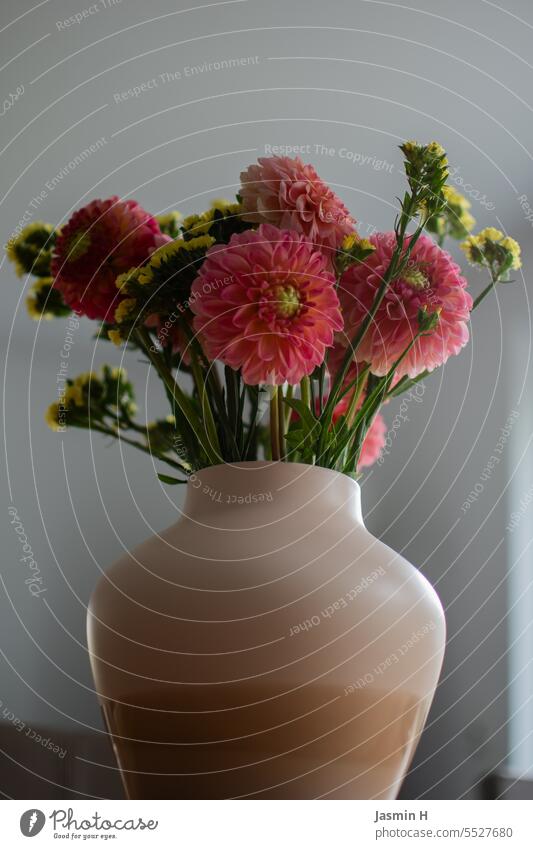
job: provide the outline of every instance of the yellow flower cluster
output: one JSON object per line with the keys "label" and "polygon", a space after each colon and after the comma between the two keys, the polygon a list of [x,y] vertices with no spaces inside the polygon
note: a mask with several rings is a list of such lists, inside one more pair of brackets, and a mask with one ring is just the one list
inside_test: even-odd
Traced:
{"label": "yellow flower cluster", "polygon": [[103,366],[101,375],[91,371],[80,374],[73,380],[69,380],[59,399],[48,407],[45,416],[46,423],[54,431],[64,431],[67,425],[88,427],[88,416],[94,421],[102,420],[102,403],[107,413],[110,409],[117,410],[117,402],[123,414],[134,415],[136,408],[133,399],[133,392],[126,370],[120,367]]}
{"label": "yellow flower cluster", "polygon": [[51,252],[51,242],[50,237],[53,232],[53,227],[45,222],[37,221],[25,226],[18,235],[7,242],[6,253],[8,260],[13,263],[17,276],[21,277],[27,273],[32,273],[38,276],[48,276]]}
{"label": "yellow flower cluster", "polygon": [[346,268],[356,263],[364,261],[376,248],[368,239],[360,238],[358,234],[355,232],[345,236],[337,253],[335,261],[336,268],[338,273],[342,274]]}
{"label": "yellow flower cluster", "polygon": [[343,239],[341,246],[341,250],[346,252],[352,250],[359,241],[357,233],[353,233],[346,235]]}
{"label": "yellow flower cluster", "polygon": [[446,157],[446,152],[442,145],[435,141],[431,141],[427,146],[428,152],[432,155],[436,157],[442,158],[442,164],[448,164],[448,161]]}
{"label": "yellow flower cluster", "polygon": [[26,300],[26,307],[28,315],[34,320],[48,319],[70,315],[71,309],[63,302],[61,294],[54,286],[54,280],[50,277],[43,276],[37,278],[32,285]]}
{"label": "yellow flower cluster", "polygon": [[26,297],[26,307],[28,315],[34,320],[38,320],[43,319],[48,320],[55,317],[55,313],[46,309],[42,311],[39,307],[39,294],[43,294],[46,289],[51,289],[53,282],[53,278],[38,278],[32,286],[30,290],[30,294]]}
{"label": "yellow flower cluster", "polygon": [[438,160],[441,167],[447,166],[448,162],[445,149],[437,141],[432,141],[425,146],[414,140],[410,140],[400,146],[407,160],[412,162],[423,163],[433,160]]}
{"label": "yellow flower cluster", "polygon": [[202,235],[208,234],[214,222],[217,212],[222,214],[226,217],[238,216],[243,212],[243,208],[241,204],[237,203],[232,203],[223,199],[214,199],[211,204],[210,209],[203,213],[199,214],[193,214],[185,218],[182,223],[182,227],[185,237],[189,239]]}
{"label": "yellow flower cluster", "polygon": [[492,227],[485,228],[476,235],[470,235],[460,246],[469,261],[474,264],[486,264],[486,257],[490,257],[491,251],[495,248],[502,249],[509,254],[511,259],[510,263],[507,267],[515,270],[520,268],[522,264],[521,259],[521,250],[520,246],[516,240],[510,237],[506,237],[503,232],[496,228]]}
{"label": "yellow flower cluster", "polygon": [[45,413],[45,421],[47,425],[52,431],[57,432],[64,430],[65,424],[62,420],[63,416],[64,406],[57,402],[53,402],[48,408]]}
{"label": "yellow flower cluster", "polygon": [[475,224],[475,220],[469,211],[471,207],[470,201],[463,195],[451,186],[447,185],[443,187],[443,194],[448,206],[454,213],[459,222],[466,231],[470,232],[473,228]]}
{"label": "yellow flower cluster", "polygon": [[[208,248],[216,242],[209,234],[191,239],[177,238],[161,246],[142,267],[132,269],[116,277],[116,286],[125,297],[118,305],[114,314],[114,323],[118,326],[132,324],[135,320],[144,321],[147,316],[163,314],[184,296],[180,294],[180,289],[185,283],[188,288],[197,273],[198,262],[202,261]],[[118,347],[126,340],[122,327],[114,327],[107,330],[108,338]]]}
{"label": "yellow flower cluster", "polygon": [[137,303],[136,298],[126,298],[120,302],[115,311],[114,319],[117,324],[121,324],[133,318],[135,314],[135,310]]}
{"label": "yellow flower cluster", "polygon": [[60,400],[51,404],[48,408],[45,414],[45,420],[50,429],[57,432],[65,429],[67,422],[67,413],[76,407],[81,409],[85,409],[87,405],[84,395],[84,390],[89,386],[94,383],[101,387],[101,382],[97,374],[93,372],[87,372],[79,375],[72,383],[67,386],[63,395]]}
{"label": "yellow flower cluster", "polygon": [[456,239],[463,239],[471,231],[475,224],[475,220],[469,211],[471,207],[471,203],[465,196],[449,185],[443,185],[442,194],[446,204],[426,221],[426,229],[442,238],[449,236]]}
{"label": "yellow flower cluster", "polygon": [[177,239],[164,245],[155,252],[147,263],[141,268],[136,276],[136,281],[142,285],[146,285],[152,283],[154,278],[154,272],[162,267],[163,264],[167,263],[182,252],[191,253],[197,250],[207,250],[214,243],[214,239],[207,235],[194,238],[187,241],[183,239]]}
{"label": "yellow flower cluster", "polygon": [[117,329],[109,329],[107,332],[108,337],[112,343],[119,347],[122,345],[125,340],[122,336],[121,332]]}
{"label": "yellow flower cluster", "polygon": [[183,216],[177,211],[170,211],[170,212],[155,216],[161,231],[166,234],[174,238],[179,233],[179,223],[182,219]]}

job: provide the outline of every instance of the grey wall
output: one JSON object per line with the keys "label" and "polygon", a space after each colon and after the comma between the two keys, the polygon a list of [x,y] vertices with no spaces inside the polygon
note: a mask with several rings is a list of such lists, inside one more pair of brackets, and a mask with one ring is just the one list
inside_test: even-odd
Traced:
{"label": "grey wall", "polygon": [[[24,214],[58,223],[92,196],[131,195],[154,213],[176,207],[186,213],[204,207],[212,196],[233,195],[241,168],[265,152],[265,145],[310,144],[309,158],[349,205],[365,233],[369,228],[390,229],[403,183],[398,145],[403,138],[440,139],[472,196],[473,212],[480,224],[500,226],[523,242],[525,270],[475,315],[470,348],[427,382],[422,403],[411,402],[389,457],[366,478],[364,493],[369,526],[423,569],[447,607],[449,643],[441,686],[405,794],[449,799],[470,794],[480,774],[502,762],[512,744],[525,753],[524,735],[532,728],[530,703],[508,734],[510,667],[529,696],[520,656],[531,657],[531,634],[509,621],[506,576],[514,574],[511,595],[520,587],[522,623],[528,624],[528,551],[514,571],[515,561],[528,542],[532,511],[526,508],[518,536],[504,530],[529,481],[531,462],[522,456],[531,432],[530,329],[528,278],[531,228],[517,198],[526,193],[533,207],[532,152],[532,6],[525,0],[452,2],[332,0],[325,4],[286,0],[216,3],[110,0],[67,29],[56,23],[92,6],[88,0],[46,0],[33,8],[29,0],[3,0],[0,15],[3,99],[23,86],[25,91],[1,119],[0,231],[6,239]],[[10,478],[2,490],[2,590],[0,594],[0,698],[6,708],[24,721],[102,729],[88,669],[84,627],[85,604],[100,571],[122,551],[173,520],[175,492],[161,489],[149,459],[81,432],[53,435],[43,422],[43,411],[53,398],[66,321],[33,324],[24,313],[24,286],[3,261],[0,324],[5,357],[5,450]],[[88,322],[76,330],[70,359],[72,375],[105,361],[118,362],[121,353],[107,344],[95,345]],[[16,507],[42,572],[46,594],[32,599],[24,582],[26,575],[8,513],[10,503]],[[481,477],[512,409],[520,414],[493,472],[467,513],[460,508]],[[151,417],[165,409],[160,389],[139,362],[126,362]],[[103,137],[100,149],[51,188],[46,186],[83,148]],[[242,67],[191,74],[186,68],[249,56]],[[139,97],[118,94],[156,79]],[[506,649],[521,633],[510,662]],[[475,289],[482,285],[476,273],[470,274]],[[357,165],[340,152],[357,154]],[[398,403],[386,413],[392,423]]]}

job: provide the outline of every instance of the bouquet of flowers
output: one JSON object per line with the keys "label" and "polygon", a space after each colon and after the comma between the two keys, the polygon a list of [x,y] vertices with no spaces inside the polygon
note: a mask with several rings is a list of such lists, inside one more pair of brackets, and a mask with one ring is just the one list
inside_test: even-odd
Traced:
{"label": "bouquet of flowers", "polygon": [[[31,316],[39,320],[76,313],[98,323],[97,336],[142,354],[161,379],[170,407],[169,417],[146,423],[137,421],[133,388],[123,368],[110,368],[66,380],[61,395],[48,411],[45,419],[54,431],[72,427],[89,428],[129,443],[167,464],[172,473],[158,475],[167,484],[186,482],[191,473],[205,466],[264,458],[319,465],[354,476],[377,459],[384,444],[386,427],[379,409],[393,397],[402,394],[468,344],[470,314],[499,282],[508,282],[511,271],[520,267],[520,245],[492,226],[470,236],[474,223],[467,200],[446,183],[448,175],[446,153],[436,141],[426,145],[410,141],[402,145],[407,186],[392,230],[361,239],[348,209],[308,163],[285,157],[262,158],[241,173],[241,186],[235,202],[215,200],[208,211],[183,218],[176,212],[152,217],[134,201],[114,197],[89,203],[58,228],[39,222],[26,227],[8,242],[7,253],[20,273],[36,277],[26,303]],[[442,246],[447,236],[459,240],[468,260],[488,272],[486,284],[473,299],[460,268]]]}

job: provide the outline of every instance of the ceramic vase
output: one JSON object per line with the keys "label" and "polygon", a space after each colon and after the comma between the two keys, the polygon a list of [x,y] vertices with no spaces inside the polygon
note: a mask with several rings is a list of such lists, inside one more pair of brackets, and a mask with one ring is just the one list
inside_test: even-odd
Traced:
{"label": "ceramic vase", "polygon": [[438,596],[418,570],[367,530],[362,519],[360,487],[352,478],[324,468],[290,463],[253,462],[209,467],[190,476],[178,521],[114,563],[95,588],[88,611],[88,639],[95,685],[128,798],[137,799],[281,798],[286,799],[394,799],[411,761],[436,688],[444,653],[445,625]]}

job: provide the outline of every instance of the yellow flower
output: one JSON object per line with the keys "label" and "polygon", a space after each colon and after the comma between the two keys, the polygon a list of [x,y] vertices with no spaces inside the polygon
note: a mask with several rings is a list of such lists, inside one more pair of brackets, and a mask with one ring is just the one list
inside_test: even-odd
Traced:
{"label": "yellow flower", "polygon": [[115,283],[116,287],[120,290],[124,290],[126,293],[128,289],[128,283],[133,280],[137,279],[138,270],[135,266],[127,271],[117,276]]}
{"label": "yellow flower", "polygon": [[505,237],[499,229],[492,227],[486,227],[476,235],[469,236],[460,246],[471,263],[491,266],[496,262],[500,267],[504,266],[506,270],[511,269],[519,269],[521,265],[521,248],[517,241],[510,237]]}
{"label": "yellow flower", "polygon": [[185,246],[186,242],[181,237],[170,242],[168,242],[156,250],[148,262],[147,266],[157,267],[156,268],[160,267],[162,260],[170,257],[176,254]]}
{"label": "yellow flower", "polygon": [[83,390],[81,386],[75,384],[71,386],[68,386],[65,392],[65,401],[66,405],[67,405],[73,402],[74,406],[85,407],[83,395]]}
{"label": "yellow flower", "polygon": [[42,314],[38,308],[37,309],[35,298],[31,295],[27,296],[25,301],[26,305],[26,309],[29,317],[33,319],[38,321],[42,318],[49,321],[53,316],[49,314]]}
{"label": "yellow flower", "polygon": [[166,230],[164,229],[170,228],[178,223],[183,217],[181,213],[176,210],[174,210],[167,213],[155,216],[161,230]]}
{"label": "yellow flower", "polygon": [[88,372],[82,373],[75,378],[74,382],[76,386],[84,387],[91,383],[99,382],[99,377],[95,372],[92,371]]}
{"label": "yellow flower", "polygon": [[[469,211],[471,205],[470,201],[453,187],[444,184],[442,194],[446,204],[436,213],[428,218],[426,222],[426,227],[429,232],[435,233],[440,237],[450,236],[455,239],[464,239],[475,225],[475,220]],[[427,211],[428,204],[424,204]]]}
{"label": "yellow flower", "polygon": [[[146,285],[152,282],[153,278],[153,274],[152,267],[146,266],[140,270],[136,278],[136,282],[142,285]],[[160,259],[158,260],[154,259],[153,263],[153,267],[157,267],[160,263]]]}
{"label": "yellow flower", "polygon": [[358,237],[356,233],[351,233],[353,234],[346,235],[343,239],[341,247],[342,251],[350,251],[356,245],[358,241]]}
{"label": "yellow flower", "polygon": [[[50,255],[50,248],[43,247],[53,231],[53,227],[45,222],[37,221],[25,226],[18,235],[8,241],[6,245],[6,253],[8,260],[14,264],[16,274],[20,277],[32,271],[34,266],[38,267],[40,255],[44,261]],[[31,257],[23,257],[29,251]]]}
{"label": "yellow flower", "polygon": [[30,292],[26,299],[26,307],[28,315],[34,320],[38,320],[42,319],[49,320],[54,317],[54,312],[45,310],[41,311],[39,304],[38,296],[44,287],[51,287],[53,282],[53,278],[48,277],[46,278],[40,278],[35,281],[30,290]]}
{"label": "yellow flower", "polygon": [[481,242],[478,236],[470,235],[467,239],[460,243],[460,247],[463,251],[469,262],[474,263],[474,257],[476,253],[476,248],[478,251],[481,247]]}
{"label": "yellow flower", "polygon": [[493,227],[487,227],[480,231],[477,236],[479,242],[483,242],[487,240],[498,242],[503,239],[504,235],[501,231]]}
{"label": "yellow flower", "polygon": [[60,419],[62,418],[61,412],[64,416],[64,409],[60,411],[60,404],[56,402],[49,406],[45,414],[45,422],[52,431],[58,432],[64,429],[66,423]]}
{"label": "yellow flower", "polygon": [[185,218],[182,223],[183,229],[188,232],[192,232],[196,235],[204,234],[208,232],[212,224],[214,216],[214,210],[211,210],[200,215],[197,214],[193,214]]}
{"label": "yellow flower", "polygon": [[206,249],[210,247],[216,241],[211,237],[206,235],[193,238],[187,241],[181,238],[172,241],[164,245],[155,252],[147,263],[139,272],[136,281],[142,285],[150,284],[154,278],[154,270],[159,269],[164,262],[167,262],[182,251],[189,252]]}
{"label": "yellow flower", "polygon": [[108,337],[115,345],[119,347],[123,344],[124,340],[119,330],[117,329],[109,329],[107,332]]}
{"label": "yellow flower", "polygon": [[419,143],[415,140],[409,140],[404,143],[402,147],[406,156],[416,153],[420,147]]}
{"label": "yellow flower", "polygon": [[9,261],[13,264],[15,268],[15,272],[18,277],[22,277],[25,272],[25,268],[19,261],[17,257],[16,248],[16,240],[10,240],[6,245],[6,254]]}
{"label": "yellow flower", "polygon": [[460,207],[461,209],[466,210],[471,209],[471,203],[465,196],[449,185],[445,185],[442,190],[444,197],[448,204]]}
{"label": "yellow flower", "polygon": [[213,209],[223,211],[232,205],[231,202],[223,198],[214,198],[210,204],[210,208]]}
{"label": "yellow flower", "polygon": [[111,375],[112,379],[121,381],[125,382],[128,376],[126,368],[120,367],[113,367],[111,370]]}
{"label": "yellow flower", "polygon": [[221,198],[217,198],[212,201],[210,205],[210,209],[214,211],[219,211],[229,215],[235,214],[236,215],[242,212],[243,208],[242,204],[237,203],[226,200]]}
{"label": "yellow flower", "polygon": [[428,144],[427,148],[429,152],[435,156],[440,157],[444,157],[441,164],[446,165],[447,161],[445,149],[437,141],[433,141]]}
{"label": "yellow flower", "polygon": [[137,302],[135,298],[127,298],[120,302],[115,311],[114,318],[115,322],[119,324],[123,323],[134,317],[134,312]]}
{"label": "yellow flower", "polygon": [[213,245],[215,241],[210,235],[196,237],[183,242],[182,248],[187,251],[191,252],[196,250],[207,249]]}
{"label": "yellow flower", "polygon": [[471,231],[476,223],[476,219],[467,211],[463,211],[460,217],[460,222],[466,231]]}
{"label": "yellow flower", "polygon": [[506,249],[512,254],[513,260],[511,268],[515,269],[519,269],[522,265],[521,258],[521,248],[517,241],[510,237],[504,237],[500,243],[502,247]]}

